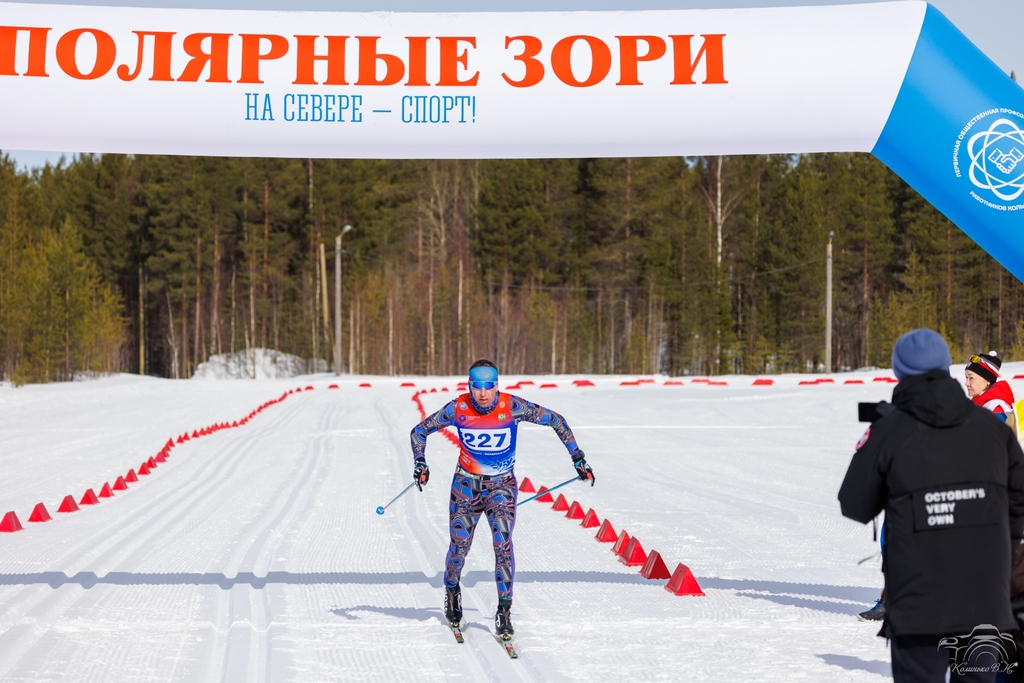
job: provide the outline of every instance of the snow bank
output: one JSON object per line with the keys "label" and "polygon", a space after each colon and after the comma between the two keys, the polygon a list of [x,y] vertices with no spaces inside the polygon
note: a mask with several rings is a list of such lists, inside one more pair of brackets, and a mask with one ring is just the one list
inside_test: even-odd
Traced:
{"label": "snow bank", "polygon": [[306,374],[330,371],[327,362],[319,359],[315,361],[304,359],[294,355],[260,348],[244,351],[214,355],[197,367],[192,379],[272,379],[289,378]]}

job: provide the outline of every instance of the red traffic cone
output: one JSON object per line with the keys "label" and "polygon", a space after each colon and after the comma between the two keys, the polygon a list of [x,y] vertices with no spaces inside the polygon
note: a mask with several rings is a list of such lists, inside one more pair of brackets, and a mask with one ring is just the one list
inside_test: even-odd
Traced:
{"label": "red traffic cone", "polygon": [[583,528],[591,528],[601,526],[601,522],[594,510],[591,507],[588,511],[581,524]]}
{"label": "red traffic cone", "polygon": [[138,471],[138,475],[143,476],[150,474],[150,469],[147,462],[143,462],[140,467]]}
{"label": "red traffic cone", "polygon": [[88,488],[85,492],[79,502],[79,505],[94,505],[99,503],[99,500],[92,488]]}
{"label": "red traffic cone", "polygon": [[669,579],[671,576],[663,559],[658,551],[652,550],[648,557],[646,562],[640,571],[641,575],[650,580],[663,579]]}
{"label": "red traffic cone", "polygon": [[112,487],[113,491],[123,491],[128,489],[127,485],[123,477],[119,476]]}
{"label": "red traffic cone", "polygon": [[200,435],[198,431],[197,430],[193,430],[191,437],[194,438],[198,438]]}
{"label": "red traffic cone", "polygon": [[174,442],[172,439],[168,439],[168,440],[164,447],[165,451],[170,451],[174,446]]}
{"label": "red traffic cone", "polygon": [[563,494],[560,494],[556,500],[554,505],[552,509],[555,511],[560,511],[564,512],[569,510],[569,505]]}
{"label": "red traffic cone", "polygon": [[519,486],[519,491],[523,493],[537,493],[536,489],[533,484],[528,477],[523,479],[522,483]]}
{"label": "red traffic cone", "polygon": [[147,464],[150,469],[155,469],[157,466],[156,462],[155,462],[153,457],[151,457],[147,460]]}
{"label": "red traffic cone", "polygon": [[617,539],[618,536],[609,520],[606,519],[601,525],[595,537],[599,542],[606,543],[614,543]]}
{"label": "red traffic cone", "polygon": [[113,493],[109,484],[109,483],[105,482],[98,496],[100,498],[108,498],[113,497]]}
{"label": "red traffic cone", "polygon": [[44,522],[52,520],[44,504],[40,501],[34,508],[28,520],[30,522]]}
{"label": "red traffic cone", "polygon": [[4,532],[11,533],[19,531],[23,529],[17,516],[14,511],[8,511],[5,515],[1,521],[0,519],[0,532]]}
{"label": "red traffic cone", "polygon": [[627,532],[623,530],[618,537],[612,549],[613,553],[617,556],[621,556],[625,551],[626,548],[631,540],[631,538]]}
{"label": "red traffic cone", "polygon": [[582,508],[578,502],[574,501],[566,514],[566,517],[572,520],[582,520],[586,516]]}
{"label": "red traffic cone", "polygon": [[135,469],[130,469],[126,474],[124,479],[126,483],[135,483],[139,481],[134,470]]}
{"label": "red traffic cone", "polygon": [[177,443],[180,444],[184,442],[184,440],[185,440],[183,435],[179,435],[179,436],[177,439]]}
{"label": "red traffic cone", "polygon": [[705,596],[691,571],[687,566],[680,563],[673,573],[666,587],[667,590],[678,596]]}
{"label": "red traffic cone", "polygon": [[166,462],[166,457],[164,453],[160,451],[154,459],[155,463],[162,463]]}
{"label": "red traffic cone", "polygon": [[638,539],[634,537],[630,541],[623,553],[619,557],[620,561],[629,566],[643,566],[647,560],[647,556]]}
{"label": "red traffic cone", "polygon": [[306,388],[305,386],[305,391],[310,391],[314,390],[314,387],[312,386],[307,386]]}
{"label": "red traffic cone", "polygon": [[58,508],[57,512],[62,513],[69,513],[80,510],[74,499],[71,495],[66,495],[62,502]]}
{"label": "red traffic cone", "polygon": [[541,503],[553,503],[554,500],[550,493],[543,493],[549,490],[546,486],[541,486],[538,492],[543,494],[534,499],[535,501]]}

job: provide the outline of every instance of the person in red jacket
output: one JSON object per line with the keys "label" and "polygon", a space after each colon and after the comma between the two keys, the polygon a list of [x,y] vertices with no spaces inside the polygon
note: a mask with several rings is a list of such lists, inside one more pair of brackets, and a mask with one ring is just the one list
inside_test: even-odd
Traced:
{"label": "person in red jacket", "polygon": [[1000,380],[1001,359],[993,351],[988,354],[974,354],[965,370],[967,393],[974,403],[989,410],[1005,422],[1016,432],[1016,420],[1014,414],[1014,395],[1008,383]]}

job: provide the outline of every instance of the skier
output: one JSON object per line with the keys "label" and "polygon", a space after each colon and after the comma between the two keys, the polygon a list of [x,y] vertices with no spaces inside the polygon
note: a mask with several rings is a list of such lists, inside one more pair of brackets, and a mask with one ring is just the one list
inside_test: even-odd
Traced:
{"label": "skier", "polygon": [[425,456],[427,435],[449,426],[456,427],[460,443],[459,461],[452,481],[449,514],[450,545],[447,553],[444,576],[444,614],[454,629],[458,628],[462,618],[460,578],[479,517],[484,514],[490,529],[495,557],[495,578],[499,595],[494,627],[499,637],[510,638],[514,632],[510,617],[515,569],[512,536],[515,522],[518,487],[514,472],[518,423],[524,421],[552,427],[570,454],[579,479],[594,484],[595,477],[564,418],[555,412],[516,396],[499,392],[497,367],[490,360],[478,360],[469,369],[469,393],[460,395],[416,426],[410,434],[414,461],[414,481],[420,491],[430,478]]}
{"label": "skier", "polygon": [[1016,435],[1017,431],[1016,417],[1014,411],[1014,395],[1008,383],[1000,380],[1001,361],[993,350],[987,354],[976,354],[971,356],[970,361],[965,370],[967,393],[974,403],[989,410],[1006,423]]}

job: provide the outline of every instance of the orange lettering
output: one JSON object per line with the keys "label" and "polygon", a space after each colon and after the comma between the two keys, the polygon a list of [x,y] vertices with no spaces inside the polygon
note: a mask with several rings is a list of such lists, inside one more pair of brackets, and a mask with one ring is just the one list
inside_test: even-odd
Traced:
{"label": "orange lettering", "polygon": [[506,82],[514,87],[530,87],[540,82],[544,75],[545,70],[542,62],[536,59],[542,48],[541,40],[532,36],[520,36],[510,37],[505,38],[505,46],[507,50],[511,42],[520,40],[523,44],[523,52],[513,58],[523,63],[525,67],[525,73],[523,78],[517,81],[510,78],[507,74],[503,73],[502,76]]}
{"label": "orange lettering", "polygon": [[[378,53],[376,47],[380,36],[356,36],[359,43],[359,74],[356,85],[375,86],[393,85],[401,81],[405,73],[405,65],[399,57],[386,53]],[[386,66],[384,77],[380,80],[376,80],[377,60],[382,61]]]}
{"label": "orange lettering", "polygon": [[[82,80],[91,80],[102,77],[112,68],[116,57],[116,46],[112,37],[99,29],[74,29],[66,33],[58,40],[56,51],[57,63],[66,74],[74,78]],[[76,53],[78,40],[85,33],[90,33],[96,41],[96,54],[93,68],[87,73],[82,73],[77,66]]]}
{"label": "orange lettering", "polygon": [[691,43],[692,35],[672,35],[675,74],[671,84],[695,84],[693,76],[702,57],[705,57],[705,77],[704,84],[726,84],[724,73],[723,38],[726,34],[702,34],[704,41],[695,59],[691,60]]}
{"label": "orange lettering", "polygon": [[[655,36],[617,36],[620,46],[620,79],[615,85],[642,85],[638,77],[638,63],[642,61],[653,61],[661,58],[666,53],[666,43],[662,38]],[[641,40],[647,44],[647,49],[644,55],[639,55],[638,44]]]}
{"label": "orange lettering", "polygon": [[[608,46],[600,39],[592,36],[577,35],[565,38],[556,43],[551,54],[551,64],[553,72],[563,83],[575,87],[589,87],[601,82],[609,73],[611,66],[611,52]],[[592,58],[591,70],[586,80],[578,81],[573,73],[570,58],[573,45],[580,40],[585,41],[589,46]]]}
{"label": "orange lettering", "polygon": [[[206,82],[229,83],[228,72],[228,52],[229,40],[232,34],[214,33],[198,33],[187,35],[183,42],[183,50],[192,58],[186,65],[184,70],[177,80],[187,82],[197,82],[208,64],[210,68],[209,77]],[[210,43],[209,52],[204,51],[202,43],[209,38]]]}
{"label": "orange lettering", "polygon": [[16,76],[15,61],[17,37],[18,32],[26,30],[29,34],[29,45],[28,68],[24,75],[29,76],[48,77],[45,68],[47,35],[51,28],[0,26],[0,75],[7,75]]}
{"label": "orange lettering", "polygon": [[[286,55],[289,49],[289,41],[282,36],[271,34],[240,34],[242,39],[242,59],[241,76],[237,83],[263,83],[259,76],[260,62],[266,60],[276,60]],[[268,52],[264,53],[259,50],[263,39],[270,43]]]}
{"label": "orange lettering", "polygon": [[479,75],[479,70],[466,81],[459,81],[458,76],[458,66],[460,65],[468,71],[468,48],[459,53],[457,45],[461,42],[467,42],[471,47],[476,48],[476,37],[439,37],[440,47],[440,78],[437,86],[476,86]]}
{"label": "orange lettering", "polygon": [[150,81],[173,81],[171,74],[171,57],[173,32],[133,31],[138,37],[137,62],[133,71],[129,71],[127,64],[119,65],[117,71],[118,77],[124,81],[134,81],[141,72],[144,56],[144,40],[147,35],[154,37],[153,58],[153,72]]}
{"label": "orange lettering", "polygon": [[409,45],[408,79],[404,85],[411,86],[426,86],[431,85],[427,82],[426,69],[426,44],[430,37],[406,37]]}
{"label": "orange lettering", "polygon": [[315,50],[315,42],[318,36],[302,35],[296,35],[297,43],[297,75],[293,84],[312,85],[317,84],[314,75],[314,65],[317,60],[327,61],[327,78],[324,84],[329,85],[349,85],[345,79],[345,49],[347,36],[326,36],[328,47],[326,55],[316,55]]}

